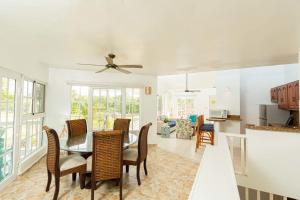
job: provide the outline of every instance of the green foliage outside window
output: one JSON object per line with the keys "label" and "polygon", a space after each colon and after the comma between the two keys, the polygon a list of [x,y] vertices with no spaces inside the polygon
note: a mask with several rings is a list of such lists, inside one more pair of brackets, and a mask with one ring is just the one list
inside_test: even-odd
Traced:
{"label": "green foliage outside window", "polygon": [[74,90],[72,90],[71,105],[71,118],[74,119],[82,118],[87,119],[88,115],[88,96],[86,95],[81,95]]}

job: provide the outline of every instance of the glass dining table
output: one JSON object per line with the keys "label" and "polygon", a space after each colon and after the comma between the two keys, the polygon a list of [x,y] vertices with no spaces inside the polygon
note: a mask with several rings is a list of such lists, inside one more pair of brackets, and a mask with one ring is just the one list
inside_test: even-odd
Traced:
{"label": "glass dining table", "polygon": [[[66,151],[76,153],[74,152],[81,153],[92,153],[93,151],[93,132],[87,132],[87,134],[86,135],[69,138],[64,138],[60,139],[60,149]],[[128,135],[125,135],[124,138],[123,149],[127,149],[130,145],[132,145],[136,143],[138,139],[138,131],[129,131]]]}

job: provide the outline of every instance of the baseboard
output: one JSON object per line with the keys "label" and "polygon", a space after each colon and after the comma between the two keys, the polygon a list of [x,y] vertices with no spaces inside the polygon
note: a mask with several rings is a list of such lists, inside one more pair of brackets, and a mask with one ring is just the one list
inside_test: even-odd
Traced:
{"label": "baseboard", "polygon": [[43,147],[42,147],[36,152],[32,155],[27,158],[19,164],[18,175],[20,175],[27,171],[29,169],[43,157],[47,152],[47,147],[45,146]]}

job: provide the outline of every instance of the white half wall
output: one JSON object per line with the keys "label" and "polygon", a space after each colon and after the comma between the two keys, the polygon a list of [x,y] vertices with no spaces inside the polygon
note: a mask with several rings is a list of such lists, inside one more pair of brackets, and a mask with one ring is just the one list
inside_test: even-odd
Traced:
{"label": "white half wall", "polygon": [[[138,75],[133,74],[125,75],[118,73],[107,73],[97,74],[91,71],[69,70],[63,69],[49,68],[49,82],[48,86],[46,110],[47,113],[46,124],[54,128],[59,132],[62,130],[64,124],[65,116],[70,115],[71,89],[71,83],[76,83],[84,85],[110,86],[133,87],[141,88],[141,124],[145,124],[149,122],[153,124],[150,130],[149,139],[149,143],[156,143],[155,138],[157,120],[156,122],[157,110],[157,80],[156,76]],[[143,88],[146,86],[152,86],[152,95],[145,95]]]}
{"label": "white half wall", "polygon": [[299,157],[300,147],[300,133],[280,132],[246,129],[247,147],[246,176],[242,175],[237,176],[237,180],[239,185],[265,192],[293,198],[300,199],[300,183],[299,185],[300,175],[299,171],[300,167],[300,161]]}

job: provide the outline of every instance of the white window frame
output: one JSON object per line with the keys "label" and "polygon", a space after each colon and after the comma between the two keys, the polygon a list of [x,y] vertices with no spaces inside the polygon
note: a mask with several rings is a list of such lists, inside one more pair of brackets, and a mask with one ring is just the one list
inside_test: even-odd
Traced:
{"label": "white window frame", "polygon": [[[42,119],[42,126],[44,122],[46,115],[45,105],[46,99],[46,88],[47,84],[42,81],[38,81],[30,78],[24,77],[23,77],[21,81],[22,86],[21,95],[21,109],[22,107],[20,114],[21,115],[19,131],[20,135],[19,142],[19,153],[21,149],[21,144],[22,140],[21,136],[23,123],[29,121],[29,120]],[[32,113],[26,113],[22,112],[24,111],[23,106],[24,106],[23,101],[24,100],[23,95],[24,85],[24,81],[29,81],[33,82],[32,95]],[[35,113],[35,86],[34,86],[36,82],[45,86],[44,95],[44,112],[40,113]],[[25,162],[35,156],[43,147],[45,143],[43,140],[43,134],[41,131],[40,140],[41,141],[38,141],[37,147],[34,151],[30,151],[30,152],[27,156],[25,152],[25,155],[21,160],[21,154],[19,155],[20,159],[21,162]],[[29,146],[29,140],[31,140],[31,136],[30,138],[27,131],[26,132],[26,147],[25,151],[26,153],[29,148],[33,149]]]}
{"label": "white window frame", "polygon": [[[91,129],[93,129],[93,98],[94,90],[106,90],[106,114],[106,121],[107,121],[107,116],[110,115],[112,115],[114,119],[115,117],[116,119],[116,113],[115,108],[116,110],[116,104],[114,104],[114,112],[111,114],[108,114],[107,110],[109,106],[109,100],[108,102],[109,94],[109,90],[114,90],[114,91],[116,95],[116,90],[120,90],[121,92],[121,117],[124,117],[123,102],[123,97],[124,99],[123,92],[124,88],[120,87],[104,87],[106,88],[100,87],[91,87],[90,90],[91,95],[91,99],[89,95],[89,100],[88,104],[92,106],[89,106],[89,110],[88,117],[90,119],[89,122]],[[107,122],[106,122],[105,125],[104,129],[107,130]],[[101,92],[100,95],[101,97]]]}
{"label": "white window frame", "polygon": [[15,101],[14,118],[14,122],[13,141],[13,150],[12,148],[13,154],[13,158],[12,156],[13,161],[13,165],[12,174],[4,179],[0,184],[0,190],[13,181],[17,176],[18,171],[19,155],[19,142],[18,144],[19,138],[19,134],[17,134],[19,131],[19,124],[20,114],[19,116],[20,110],[20,104],[21,98],[20,93],[21,89],[20,85],[21,75],[0,67],[0,72],[1,76],[0,77],[5,77],[13,79],[15,79]]}
{"label": "white window frame", "polygon": [[70,101],[70,108],[69,119],[71,119],[71,111],[72,93],[72,87],[75,86],[85,86],[89,88],[88,97],[88,108],[87,127],[88,131],[93,131],[93,124],[92,126],[93,120],[93,110],[92,106],[93,100],[93,90],[96,89],[121,89],[121,99],[122,105],[121,103],[122,109],[122,118],[126,117],[126,88],[134,88],[139,89],[140,95],[139,94],[140,100],[139,108],[140,106],[139,113],[139,128],[141,128],[141,114],[142,106],[141,101],[142,97],[141,92],[142,91],[141,87],[135,86],[120,86],[116,85],[112,86],[107,85],[103,86],[104,85],[87,84],[73,83],[69,83],[70,85],[69,93]]}
{"label": "white window frame", "polygon": [[[28,169],[38,160],[45,155],[46,151],[46,144],[43,140],[40,148],[38,148],[23,160],[21,162],[20,155],[21,136],[21,132],[22,124],[23,120],[28,119],[28,116],[23,116],[23,88],[24,80],[33,80],[20,74],[4,68],[0,67],[0,77],[5,77],[15,79],[15,111],[14,115],[13,148],[13,165],[12,174],[4,179],[0,184],[0,191],[11,182],[16,179],[17,175],[22,173]],[[37,82],[45,85],[44,104],[44,113],[34,115],[34,118],[41,117],[45,119],[46,113],[45,107],[46,97],[46,92],[47,84],[41,80]],[[44,137],[42,133],[41,138]]]}

